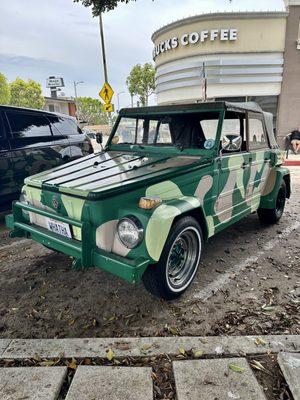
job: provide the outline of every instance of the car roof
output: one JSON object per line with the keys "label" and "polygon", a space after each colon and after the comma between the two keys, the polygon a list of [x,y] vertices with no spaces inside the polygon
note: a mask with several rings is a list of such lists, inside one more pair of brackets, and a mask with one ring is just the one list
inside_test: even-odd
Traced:
{"label": "car roof", "polygon": [[0,105],[0,109],[6,109],[26,111],[43,114],[54,116],[59,116],[63,118],[74,119],[76,119],[75,118],[66,114],[59,113],[55,112],[51,112],[46,110],[32,109],[33,108],[22,107],[7,105]]}
{"label": "car roof", "polygon": [[217,102],[209,102],[186,104],[179,104],[156,106],[143,107],[131,108],[125,108],[120,110],[120,116],[129,116],[145,114],[149,114],[187,113],[191,112],[192,113],[204,111],[225,110],[230,110],[249,111],[262,113],[263,112],[261,108],[257,103],[253,102],[234,102],[221,101]]}

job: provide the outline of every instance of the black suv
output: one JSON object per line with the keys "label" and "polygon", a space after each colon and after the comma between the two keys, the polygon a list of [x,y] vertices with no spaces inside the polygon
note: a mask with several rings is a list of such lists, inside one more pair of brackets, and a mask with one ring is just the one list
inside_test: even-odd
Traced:
{"label": "black suv", "polygon": [[25,178],[29,176],[67,162],[73,159],[78,158],[93,152],[93,150],[90,139],[83,133],[76,123],[75,119],[66,115],[17,107],[5,106],[0,106],[0,209],[1,211],[9,208],[12,200],[18,198]]}

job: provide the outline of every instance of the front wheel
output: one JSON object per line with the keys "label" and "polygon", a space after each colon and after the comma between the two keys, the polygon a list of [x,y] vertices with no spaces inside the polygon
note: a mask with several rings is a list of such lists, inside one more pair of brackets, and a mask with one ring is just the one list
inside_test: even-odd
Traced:
{"label": "front wheel", "polygon": [[188,216],[182,218],[174,223],[165,245],[158,263],[154,265],[150,265],[143,275],[143,282],[147,290],[154,295],[169,300],[179,297],[188,287],[191,283],[197,271],[202,251],[202,245],[203,241],[201,228],[198,223],[194,218]]}
{"label": "front wheel", "polygon": [[273,224],[277,223],[280,219],[282,217],[285,206],[286,198],[286,186],[285,181],[282,181],[282,182],[277,195],[275,207],[271,209],[267,209],[259,208],[257,212],[258,212],[258,216],[260,221],[265,224]]}

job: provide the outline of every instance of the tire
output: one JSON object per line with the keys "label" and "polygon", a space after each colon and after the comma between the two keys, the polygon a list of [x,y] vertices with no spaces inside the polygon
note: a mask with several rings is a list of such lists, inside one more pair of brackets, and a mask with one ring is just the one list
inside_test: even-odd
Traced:
{"label": "tire", "polygon": [[146,289],[155,296],[167,300],[171,300],[177,298],[182,295],[192,282],[197,271],[202,252],[203,242],[203,238],[201,228],[197,221],[192,217],[188,216],[182,218],[174,223],[170,232],[158,263],[154,265],[150,265],[145,272],[143,276],[143,282]]}
{"label": "tire", "polygon": [[279,221],[283,214],[284,209],[286,200],[286,190],[287,192],[285,181],[282,181],[282,182],[277,195],[275,207],[271,209],[267,209],[259,208],[257,212],[258,212],[258,216],[260,221],[264,224],[270,225],[271,224],[275,224]]}

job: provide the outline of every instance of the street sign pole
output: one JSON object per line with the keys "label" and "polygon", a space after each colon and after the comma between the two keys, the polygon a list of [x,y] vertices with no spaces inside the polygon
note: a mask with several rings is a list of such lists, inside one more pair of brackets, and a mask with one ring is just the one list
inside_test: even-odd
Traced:
{"label": "street sign pole", "polygon": [[[100,36],[101,41],[102,57],[103,65],[104,77],[105,83],[108,83],[108,78],[107,67],[106,56],[105,47],[104,34],[102,17],[102,13],[100,13],[99,18]],[[108,115],[109,125],[112,126],[112,121],[111,114],[109,111]]]}

